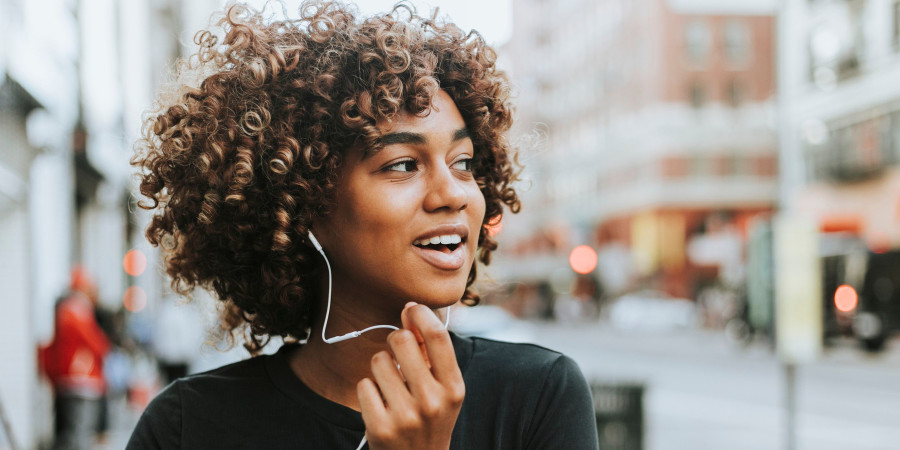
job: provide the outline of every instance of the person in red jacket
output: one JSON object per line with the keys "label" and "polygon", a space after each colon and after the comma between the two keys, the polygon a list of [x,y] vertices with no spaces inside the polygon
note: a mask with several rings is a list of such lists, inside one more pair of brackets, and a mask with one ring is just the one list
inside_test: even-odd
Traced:
{"label": "person in red jacket", "polygon": [[55,314],[54,337],[49,345],[41,350],[40,359],[43,370],[51,381],[55,396],[56,435],[54,449],[86,449],[91,447],[106,386],[103,371],[103,359],[110,349],[110,342],[96,321],[97,288],[84,269],[77,268],[72,271],[72,280],[69,293],[57,303]]}

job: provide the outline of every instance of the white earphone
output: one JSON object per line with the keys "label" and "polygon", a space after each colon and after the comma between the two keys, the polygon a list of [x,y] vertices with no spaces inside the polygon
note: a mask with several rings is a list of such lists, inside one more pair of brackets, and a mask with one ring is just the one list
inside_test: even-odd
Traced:
{"label": "white earphone", "polygon": [[[325,319],[322,328],[322,338],[324,342],[331,344],[358,337],[366,332],[374,329],[383,328],[397,330],[397,327],[390,325],[375,325],[362,330],[351,332],[343,335],[330,338],[326,338],[325,333],[327,326],[330,310],[332,287],[332,276],[330,263],[321,245],[310,230],[308,236],[312,244],[325,260],[328,271],[328,282],[329,284]],[[445,311],[446,317],[444,327],[447,328],[449,324],[450,314],[449,306]],[[361,450],[367,441],[365,434],[356,450]]]}
{"label": "white earphone", "polygon": [[[330,263],[321,245],[310,230],[308,236],[312,244],[325,260],[328,273],[328,293],[325,318],[322,330],[322,338],[324,342],[331,344],[358,337],[364,333],[372,330],[381,328],[394,330],[398,330],[397,326],[389,325],[377,325],[366,328],[362,330],[355,331],[331,338],[326,338],[325,333],[327,326],[330,311],[332,287],[332,275]],[[450,314],[449,306],[445,313],[446,316],[444,325],[445,329],[449,326]]]}

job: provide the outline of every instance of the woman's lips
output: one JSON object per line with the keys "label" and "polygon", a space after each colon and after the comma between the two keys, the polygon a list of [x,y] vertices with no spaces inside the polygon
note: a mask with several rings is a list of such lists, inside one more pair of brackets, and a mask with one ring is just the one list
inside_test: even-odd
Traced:
{"label": "woman's lips", "polygon": [[463,267],[466,261],[467,246],[463,242],[452,251],[445,253],[439,250],[430,248],[425,248],[413,245],[414,250],[427,262],[438,269],[449,271],[453,271],[458,270]]}

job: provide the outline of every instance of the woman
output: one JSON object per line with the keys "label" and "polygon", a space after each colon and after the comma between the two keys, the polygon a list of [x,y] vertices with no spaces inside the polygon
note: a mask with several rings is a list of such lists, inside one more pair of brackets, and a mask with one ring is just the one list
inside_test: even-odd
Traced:
{"label": "woman", "polygon": [[207,31],[196,35],[200,51],[182,71],[205,76],[199,86],[182,88],[172,99],[162,99],[159,113],[151,117],[134,163],[142,169],[141,191],[157,211],[146,233],[149,241],[166,249],[166,266],[174,287],[184,293],[197,286],[211,289],[223,303],[223,328],[243,337],[254,355],[275,335],[287,342],[273,355],[261,356],[173,382],[149,405],[132,435],[128,448],[361,448],[367,444],[371,449],[597,448],[589,390],[572,359],[539,347],[455,336],[435,313],[459,301],[474,305],[475,254],[486,264],[497,245],[485,230],[505,205],[515,213],[519,208],[506,133],[512,123],[506,76],[495,68],[495,52],[475,33],[464,34],[456,26],[422,18],[403,5],[386,15],[359,19],[352,7],[337,3],[306,2],[298,20],[271,21],[242,5],[231,6],[222,20],[224,41]]}

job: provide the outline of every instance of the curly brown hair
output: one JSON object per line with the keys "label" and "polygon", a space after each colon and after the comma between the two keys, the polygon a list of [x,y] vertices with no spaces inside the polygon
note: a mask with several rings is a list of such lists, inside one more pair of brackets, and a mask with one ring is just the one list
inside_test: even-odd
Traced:
{"label": "curly brown hair", "polygon": [[[247,349],[256,354],[274,335],[293,340],[307,335],[314,319],[321,261],[305,236],[314,218],[327,215],[332,207],[339,166],[349,148],[379,148],[378,121],[396,119],[400,113],[425,114],[434,96],[441,89],[451,96],[465,121],[475,148],[473,171],[486,203],[486,215],[478,238],[479,258],[486,265],[497,245],[486,229],[502,212],[504,204],[514,213],[521,207],[512,185],[516,175],[507,133],[513,121],[507,77],[495,67],[496,53],[475,30],[465,34],[456,25],[418,16],[414,8],[400,3],[390,13],[361,19],[353,6],[336,2],[305,1],[299,8],[300,18],[273,20],[243,4],[230,5],[218,23],[225,35],[221,45],[214,31],[203,30],[195,36],[198,52],[180,63],[176,92],[160,95],[156,110],[148,116],[132,164],[139,168],[140,192],[151,200],[139,206],[156,211],[145,234],[150,242],[165,249],[165,265],[175,291],[186,296],[197,286],[214,292],[222,303],[220,328],[231,341],[243,332]],[[477,275],[473,264],[462,301],[476,305],[479,297],[470,289]],[[183,81],[190,75],[200,84]]]}

